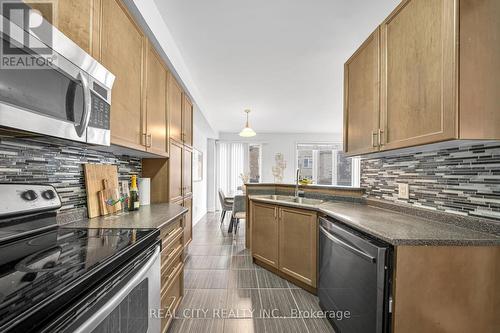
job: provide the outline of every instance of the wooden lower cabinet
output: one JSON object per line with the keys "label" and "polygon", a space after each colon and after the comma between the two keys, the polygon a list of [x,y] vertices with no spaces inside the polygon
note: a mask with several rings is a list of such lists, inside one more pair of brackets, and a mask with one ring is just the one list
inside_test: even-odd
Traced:
{"label": "wooden lower cabinet", "polygon": [[318,232],[316,212],[306,210],[282,207],[279,210],[279,257],[278,262],[279,270],[313,287],[316,287],[317,253]]}
{"label": "wooden lower cabinet", "polygon": [[251,201],[251,214],[252,252],[253,257],[274,268],[278,268],[278,207],[274,205],[258,203]]}
{"label": "wooden lower cabinet", "polygon": [[183,260],[184,244],[184,227],[183,218],[179,218],[178,220],[166,227],[160,230],[160,238],[162,243],[161,260],[161,290],[160,294],[162,314],[161,325],[161,331],[166,332],[181,301],[183,296],[183,276],[184,264]]}
{"label": "wooden lower cabinet", "polygon": [[317,216],[316,212],[308,210],[298,209],[251,201],[250,205],[251,243],[251,249],[253,258],[274,269],[286,278],[291,278],[293,282],[299,282],[314,289],[317,285],[317,245],[318,239]]}
{"label": "wooden lower cabinet", "polygon": [[466,333],[471,332],[493,333],[499,331],[500,325],[499,307],[500,303],[500,246],[398,246],[395,250],[395,264],[393,296],[394,301],[393,320],[393,333],[440,332]]}

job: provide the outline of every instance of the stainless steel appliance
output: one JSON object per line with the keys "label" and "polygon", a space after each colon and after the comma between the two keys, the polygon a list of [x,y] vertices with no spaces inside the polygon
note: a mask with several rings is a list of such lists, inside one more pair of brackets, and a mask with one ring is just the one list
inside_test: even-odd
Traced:
{"label": "stainless steel appliance", "polygon": [[390,245],[370,237],[346,226],[332,219],[320,218],[319,253],[319,270],[318,293],[321,308],[333,315],[327,317],[337,333],[382,333],[390,332],[391,302],[390,286],[391,282],[392,251]]}
{"label": "stainless steel appliance", "polygon": [[159,231],[155,229],[91,229],[66,226],[58,226],[56,219],[57,210],[62,204],[53,186],[22,184],[0,184],[0,332],[85,332],[160,333],[161,318],[150,314],[160,308],[160,250]]}
{"label": "stainless steel appliance", "polygon": [[[17,44],[19,53],[15,56],[46,56],[47,50],[51,55],[52,61],[41,68],[36,66],[19,68],[4,66],[0,66],[0,125],[9,128],[99,145],[110,145],[110,123],[111,91],[115,76],[58,30],[47,22],[43,22],[46,33],[35,34],[32,30],[25,31],[21,24],[0,16],[4,23],[0,25],[3,51]],[[36,41],[37,48],[26,46],[25,40]],[[6,53],[2,52],[2,61]]]}

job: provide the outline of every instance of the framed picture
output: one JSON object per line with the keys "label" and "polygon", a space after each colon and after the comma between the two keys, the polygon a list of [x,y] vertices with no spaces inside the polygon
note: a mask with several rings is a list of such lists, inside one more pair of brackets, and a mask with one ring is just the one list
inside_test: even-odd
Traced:
{"label": "framed picture", "polygon": [[196,149],[193,149],[193,180],[194,182],[198,182],[203,180],[203,153]]}

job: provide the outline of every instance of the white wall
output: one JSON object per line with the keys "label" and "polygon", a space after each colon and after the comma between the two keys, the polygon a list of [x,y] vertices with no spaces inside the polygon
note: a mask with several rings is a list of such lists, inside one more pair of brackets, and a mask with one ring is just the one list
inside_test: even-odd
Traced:
{"label": "white wall", "polygon": [[342,134],[322,133],[263,133],[251,138],[242,138],[236,133],[219,133],[219,141],[256,143],[262,144],[262,182],[274,182],[274,178],[272,172],[272,167],[275,163],[275,153],[282,153],[287,163],[287,167],[284,172],[284,183],[294,183],[295,179],[296,155],[296,143],[321,142],[342,142]]}
{"label": "white wall", "polygon": [[203,153],[203,177],[201,181],[193,182],[193,225],[199,222],[202,217],[207,213],[208,185],[207,159],[209,150],[208,147],[208,138],[217,138],[217,133],[212,129],[198,108],[195,106],[193,117],[193,147]]}

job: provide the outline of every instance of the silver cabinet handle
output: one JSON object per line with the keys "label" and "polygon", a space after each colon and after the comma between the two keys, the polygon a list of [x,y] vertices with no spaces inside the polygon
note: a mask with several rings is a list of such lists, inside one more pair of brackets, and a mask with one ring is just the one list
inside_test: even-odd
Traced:
{"label": "silver cabinet handle", "polygon": [[379,128],[378,131],[378,145],[380,146],[384,145],[384,142],[382,134],[384,133],[384,130]]}
{"label": "silver cabinet handle", "polygon": [[350,251],[374,263],[376,262],[376,258],[352,246],[348,244],[340,239],[336,237],[326,230],[323,226],[319,226],[321,232],[332,241],[340,245]]}
{"label": "silver cabinet handle", "polygon": [[378,145],[378,141],[379,141],[377,137],[377,142],[375,139],[376,136],[378,136],[378,132],[376,131],[372,131],[371,139],[372,145],[372,147],[377,147]]}
{"label": "silver cabinet handle", "polygon": [[84,73],[80,71],[78,74],[77,78],[80,80],[83,87],[84,110],[80,124],[76,126],[76,131],[79,137],[82,137],[86,130],[88,126],[90,120],[91,110],[91,94],[87,78]]}

